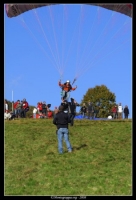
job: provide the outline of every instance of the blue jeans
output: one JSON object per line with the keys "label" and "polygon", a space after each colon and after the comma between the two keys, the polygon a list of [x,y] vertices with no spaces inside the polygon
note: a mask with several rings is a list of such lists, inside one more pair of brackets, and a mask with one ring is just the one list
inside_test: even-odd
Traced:
{"label": "blue jeans", "polygon": [[16,115],[20,117],[21,109],[17,109],[16,111]]}
{"label": "blue jeans", "polygon": [[36,113],[33,113],[33,118],[36,118]]}
{"label": "blue jeans", "polygon": [[63,153],[63,149],[62,142],[64,136],[64,140],[66,144],[68,151],[69,152],[73,151],[72,150],[72,148],[69,140],[69,136],[68,129],[66,128],[59,128],[57,133],[58,139],[58,149],[59,153]]}
{"label": "blue jeans", "polygon": [[70,95],[70,93],[69,92],[65,92],[64,90],[61,92],[62,96],[61,94],[62,97],[66,96],[65,99],[65,100],[69,101]]}
{"label": "blue jeans", "polygon": [[14,113],[16,116],[17,112],[17,109],[14,109]]}
{"label": "blue jeans", "polygon": [[85,119],[86,114],[84,111],[82,114],[83,119],[84,117]]}

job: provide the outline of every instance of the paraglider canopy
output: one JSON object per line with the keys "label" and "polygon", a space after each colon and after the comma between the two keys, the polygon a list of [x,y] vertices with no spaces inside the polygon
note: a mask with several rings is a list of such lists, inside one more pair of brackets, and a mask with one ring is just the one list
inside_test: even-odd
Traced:
{"label": "paraglider canopy", "polygon": [[[23,13],[32,9],[44,6],[54,5],[51,3],[52,4],[48,3],[43,3],[45,4],[5,4],[5,9],[8,17],[13,18],[11,17],[15,17]],[[117,4],[116,3],[112,4],[97,3],[93,3],[91,4],[87,4],[90,5],[99,6],[104,8],[107,9],[122,13],[123,14],[128,15],[126,16],[132,17],[132,11],[133,5],[131,4],[122,3],[121,5],[121,3]]]}

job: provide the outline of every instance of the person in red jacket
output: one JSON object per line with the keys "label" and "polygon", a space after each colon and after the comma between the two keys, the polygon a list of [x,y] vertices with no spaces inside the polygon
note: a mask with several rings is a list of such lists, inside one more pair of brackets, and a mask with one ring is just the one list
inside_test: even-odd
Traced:
{"label": "person in red jacket", "polygon": [[38,112],[41,113],[42,111],[42,104],[43,106],[42,102],[39,102],[37,108],[38,108]]}
{"label": "person in red jacket", "polygon": [[25,100],[27,99],[23,99],[22,104],[22,109],[21,116],[25,118],[26,118],[26,113],[29,109],[29,105],[27,101]]}
{"label": "person in red jacket", "polygon": [[77,86],[72,88],[72,87],[69,80],[67,80],[66,83],[62,84],[60,80],[58,83],[58,84],[62,89],[62,93],[61,91],[62,98],[63,100],[67,100],[68,101],[70,96],[69,92],[72,90],[73,92],[77,87]]}
{"label": "person in red jacket", "polygon": [[112,111],[113,119],[117,119],[118,118],[118,114],[117,109],[118,111],[116,104],[112,109]]}
{"label": "person in red jacket", "polygon": [[48,118],[52,118],[53,114],[51,110],[48,110]]}
{"label": "person in red jacket", "polygon": [[17,109],[18,99],[16,102],[14,102],[13,106],[14,112],[15,117],[17,114]]}

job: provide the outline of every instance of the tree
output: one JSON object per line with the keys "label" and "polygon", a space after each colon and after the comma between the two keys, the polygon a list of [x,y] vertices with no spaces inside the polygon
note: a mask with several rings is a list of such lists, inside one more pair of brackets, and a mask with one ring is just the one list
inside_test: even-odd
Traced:
{"label": "tree", "polygon": [[91,101],[93,105],[95,110],[99,111],[97,115],[97,117],[101,118],[106,117],[108,117],[109,114],[111,114],[111,110],[114,104],[115,104],[115,100],[116,98],[115,94],[110,91],[105,85],[100,85],[102,86],[96,86],[93,88],[89,88],[85,95],[83,97],[83,101],[82,99],[81,104],[86,103],[87,106],[89,100],[90,101]]}

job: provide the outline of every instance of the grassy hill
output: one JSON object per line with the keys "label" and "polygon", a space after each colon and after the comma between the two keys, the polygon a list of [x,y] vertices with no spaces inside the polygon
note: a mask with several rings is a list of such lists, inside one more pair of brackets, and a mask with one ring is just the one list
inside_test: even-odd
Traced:
{"label": "grassy hill", "polygon": [[56,127],[52,124],[52,120],[48,119],[17,119],[19,120],[5,121],[5,195],[61,195],[83,195],[87,196],[96,195],[132,195],[132,121],[130,120],[95,121],[91,120],[75,120],[75,123],[73,127],[69,127],[70,139],[73,149],[73,153],[68,153],[64,143],[64,149],[65,151],[63,155],[59,155],[57,147]]}

